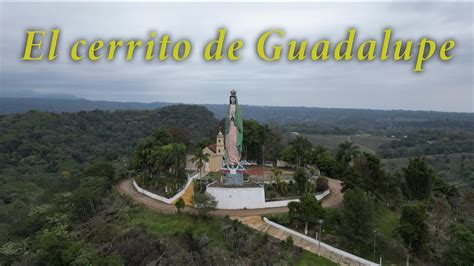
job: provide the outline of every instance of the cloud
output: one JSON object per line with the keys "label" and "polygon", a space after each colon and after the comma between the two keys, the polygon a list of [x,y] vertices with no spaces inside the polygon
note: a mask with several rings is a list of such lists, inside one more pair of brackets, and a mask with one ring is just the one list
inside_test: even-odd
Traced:
{"label": "cloud", "polygon": [[[312,106],[455,111],[473,112],[473,32],[472,3],[302,3],[296,4],[274,3],[72,3],[1,3],[0,67],[1,83],[0,96],[18,92],[69,94],[90,99],[132,101],[164,101],[194,103],[224,103],[231,88],[237,89],[242,103],[258,105]],[[423,35],[442,41],[451,38],[456,39],[455,58],[444,64],[434,59],[426,63],[425,73],[412,73],[413,63],[387,62],[288,62],[284,60],[274,63],[263,62],[255,55],[255,41],[264,30],[275,28],[284,29],[286,34],[282,44],[291,39],[306,39],[311,43],[324,38],[334,41],[344,38],[349,27],[357,27],[358,40],[369,38],[380,39],[385,28],[394,28],[394,38],[418,40]],[[187,62],[147,62],[139,58],[127,63],[118,59],[112,62],[73,62],[68,59],[69,46],[76,40],[148,38],[150,30],[156,30],[158,35],[169,33],[172,40],[189,39],[193,45],[191,57]],[[26,29],[36,28],[48,30],[56,27],[61,29],[59,59],[54,62],[21,62]],[[219,27],[227,27],[229,39],[242,38],[245,42],[241,60],[237,62],[204,62],[202,55],[203,45],[215,36]]]}

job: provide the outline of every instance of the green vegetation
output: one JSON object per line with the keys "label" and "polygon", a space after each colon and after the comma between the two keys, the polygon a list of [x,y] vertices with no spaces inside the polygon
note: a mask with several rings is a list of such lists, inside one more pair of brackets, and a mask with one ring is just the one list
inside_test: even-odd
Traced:
{"label": "green vegetation", "polygon": [[137,173],[135,179],[141,186],[156,193],[166,196],[172,196],[186,183],[187,179],[185,170],[187,146],[182,143],[176,143],[170,131],[162,129],[156,129],[147,138],[140,142],[133,155],[132,162],[132,167]]}
{"label": "green vegetation", "polygon": [[295,201],[288,203],[288,210],[289,208],[288,214],[290,219],[302,221],[305,225],[304,232],[307,236],[308,232],[308,227],[309,223],[318,223],[319,220],[324,218],[324,210],[319,202],[315,198],[312,194],[306,194],[301,197],[299,202],[295,202]]}
{"label": "green vegetation", "polygon": [[432,190],[434,179],[434,175],[432,169],[428,167],[424,159],[418,157],[416,158],[410,159],[407,168],[402,169],[404,179],[406,183],[406,188],[409,199],[416,200],[425,200],[429,198]]}
{"label": "green vegetation", "polygon": [[[131,166],[128,158],[140,139],[144,139],[140,147],[146,147],[150,142],[168,139],[166,143],[141,150],[157,152],[165,156],[156,158],[144,157],[158,163],[148,174],[176,180],[176,173],[182,168],[175,159],[181,158],[183,145],[192,149],[196,141],[205,137],[217,122],[204,108],[192,106],[175,106],[154,111],[85,112],[66,114],[55,114],[36,112],[0,117],[0,146],[2,150],[0,157],[0,252],[0,264],[55,265],[73,264],[90,265],[135,265],[156,262],[175,265],[184,264],[219,264],[225,261],[230,264],[250,264],[256,261],[266,264],[292,264],[300,259],[301,250],[297,248],[283,246],[279,241],[251,230],[237,222],[227,219],[180,214],[174,215],[159,214],[132,203],[128,199],[118,196],[113,189],[114,182],[127,175]],[[137,163],[145,168],[152,165]],[[213,204],[206,204],[207,212]],[[152,128],[162,128],[153,132]]]}
{"label": "green vegetation", "polygon": [[201,177],[203,173],[205,162],[208,162],[209,160],[209,155],[204,153],[203,150],[205,146],[206,145],[198,145],[195,149],[193,154],[193,158],[190,160],[196,165],[196,169],[199,169],[199,177]]}
{"label": "green vegetation", "polygon": [[427,221],[427,217],[425,209],[426,207],[422,204],[412,204],[403,205],[400,219],[400,223],[398,229],[397,229],[404,242],[407,249],[411,253],[418,255],[422,255],[425,251],[428,241],[429,235]]}
{"label": "green vegetation", "polygon": [[378,233],[384,236],[393,236],[397,227],[398,227],[398,223],[400,218],[400,216],[397,212],[387,209],[382,209],[380,214],[378,217],[377,226],[376,224],[377,229],[376,229]]}
{"label": "green vegetation", "polygon": [[[386,172],[381,159],[373,153],[361,152],[359,147],[348,141],[339,144],[337,150],[329,154],[333,162],[333,174],[343,181],[344,200],[342,209],[328,210],[325,216],[323,240],[335,246],[370,260],[376,261],[380,255],[388,263],[402,263],[406,260],[416,263],[441,263],[449,260],[449,251],[458,252],[460,262],[471,255],[466,249],[450,249],[444,244],[449,241],[471,241],[469,233],[452,230],[453,226],[472,228],[473,222],[470,209],[474,204],[474,198],[470,192],[464,194],[464,199],[454,186],[437,177],[424,158],[418,157],[410,158],[407,165],[394,172]],[[277,222],[310,235],[316,234],[319,226],[309,223],[305,220],[294,217],[305,217],[305,210],[296,208],[296,204],[291,204],[288,216],[277,216],[273,217]],[[308,184],[304,167],[300,167],[293,178],[303,192],[303,186]],[[301,165],[308,166],[316,149],[309,145],[305,145],[304,150],[299,150],[299,154],[308,154]],[[298,162],[293,141],[283,151],[294,151],[293,161]],[[299,143],[306,143],[305,137],[297,137]],[[291,159],[291,152],[287,152],[284,156]],[[461,238],[455,240],[450,237]]]}
{"label": "green vegetation", "polygon": [[[172,194],[185,180],[183,159],[185,154],[197,150],[214,137],[220,126],[212,113],[202,107],[178,105],[150,111],[100,111],[69,113],[45,113],[36,111],[0,117],[0,264],[97,264],[101,265],[161,263],[166,264],[230,264],[251,264],[257,261],[263,264],[312,264],[332,265],[328,261],[294,247],[291,239],[281,242],[255,232],[234,221],[204,215],[214,208],[215,202],[205,196],[195,202],[203,209],[200,216],[182,214],[164,215],[147,210],[114,193],[113,187],[118,180],[140,171],[142,178],[158,181],[156,187]],[[246,115],[244,153],[248,160],[273,161],[281,157],[298,165],[294,183],[281,182],[282,174],[274,170],[276,182],[264,188],[275,197],[311,193],[323,190],[324,180],[313,182],[311,176],[319,169],[323,175],[340,179],[344,182],[345,200],[342,208],[324,210],[323,241],[370,260],[383,256],[385,263],[404,264],[407,254],[413,264],[456,265],[472,264],[474,239],[474,195],[472,191],[474,167],[474,115],[426,112],[352,110],[241,106]],[[290,208],[292,213],[270,217],[282,224],[313,236],[321,229],[314,219],[323,217],[319,208],[303,196],[303,202]],[[286,138],[284,132],[298,131],[309,137]],[[196,182],[194,190],[204,193],[205,182]],[[196,164],[206,160],[196,153]],[[279,123],[265,125],[272,118]],[[212,106],[214,113],[222,106]],[[177,204],[178,211],[184,206]]]}
{"label": "green vegetation", "polygon": [[341,223],[340,232],[344,240],[344,245],[357,254],[363,254],[368,247],[366,239],[373,239],[375,218],[374,205],[372,198],[366,198],[363,191],[359,187],[346,192],[344,195],[343,206],[341,213]]}
{"label": "green vegetation", "polygon": [[443,257],[444,258],[443,263],[447,265],[468,265],[474,261],[474,233],[463,225],[452,225],[450,228],[450,240],[448,243],[447,248]]}
{"label": "green vegetation", "polygon": [[210,211],[215,210],[217,205],[217,202],[213,196],[208,193],[204,192],[205,193],[194,193],[192,197],[193,204],[196,209],[197,210],[199,215],[204,217],[208,215]]}
{"label": "green vegetation", "polygon": [[185,203],[182,197],[181,197],[176,201],[175,206],[177,209],[178,214],[181,213],[181,209],[182,209],[185,207]]}
{"label": "green vegetation", "polygon": [[248,160],[255,161],[261,163],[263,160],[268,161],[276,161],[281,149],[281,134],[279,128],[275,125],[261,124],[255,120],[249,119],[251,120],[244,120],[244,129],[243,152],[243,156]]}
{"label": "green vegetation", "polygon": [[[455,185],[458,190],[463,191],[470,191],[474,185],[474,153],[457,153],[453,154],[445,154],[426,156],[424,157],[429,166],[432,168],[438,177],[450,184]],[[408,166],[409,158],[399,158],[395,159],[383,159],[384,168],[389,172],[394,172],[401,171],[401,169]]]}
{"label": "green vegetation", "polygon": [[301,266],[310,266],[314,265],[323,266],[336,266],[337,264],[323,257],[307,251],[303,251],[298,261],[297,261],[296,265]]}

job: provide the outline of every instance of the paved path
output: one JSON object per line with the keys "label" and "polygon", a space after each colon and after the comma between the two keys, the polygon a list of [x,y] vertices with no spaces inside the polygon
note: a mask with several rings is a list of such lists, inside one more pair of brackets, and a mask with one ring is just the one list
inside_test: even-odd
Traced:
{"label": "paved path", "polygon": [[[170,214],[176,212],[176,207],[173,205],[164,203],[146,196],[136,191],[132,184],[131,179],[127,179],[122,181],[117,185],[117,189],[121,194],[128,195],[134,199],[134,200],[143,204],[147,207],[154,210]],[[284,213],[288,211],[288,207],[278,207],[276,208],[255,209],[229,210],[217,210],[210,213],[211,215],[222,216],[228,215],[229,216],[255,216],[272,214],[277,213]],[[341,181],[333,179],[329,179],[329,185],[331,192],[322,202],[322,206],[326,208],[334,208],[340,206],[342,202]],[[183,211],[193,213],[196,211],[191,207],[186,207]],[[191,190],[192,193],[192,186],[190,186]]]}
{"label": "paved path", "polygon": [[245,217],[232,217],[230,218],[240,220],[244,224],[254,229],[263,233],[266,233],[276,238],[281,240],[285,240],[291,235],[294,245],[302,248],[310,252],[317,254],[326,258],[340,265],[364,265],[356,261],[352,260],[348,258],[335,253],[327,249],[323,246],[320,247],[309,241],[296,235],[293,235],[288,232],[284,231],[280,229],[270,225],[264,222],[260,216],[247,216]]}

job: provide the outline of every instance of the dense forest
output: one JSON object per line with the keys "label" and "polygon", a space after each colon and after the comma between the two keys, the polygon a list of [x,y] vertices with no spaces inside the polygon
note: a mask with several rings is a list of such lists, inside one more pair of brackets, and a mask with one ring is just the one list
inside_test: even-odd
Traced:
{"label": "dense forest", "polygon": [[[307,133],[332,133],[355,132],[359,130],[387,130],[394,132],[406,129],[410,131],[414,129],[441,128],[452,130],[461,129],[473,131],[474,127],[474,115],[470,113],[454,113],[427,111],[380,110],[302,107],[255,106],[247,105],[240,105],[245,119],[253,119],[262,123],[274,122],[280,125],[285,125]],[[22,113],[32,110],[55,112],[73,112],[99,110],[149,110],[176,104],[164,102],[143,103],[129,102],[94,101],[83,99],[59,99],[37,98],[0,98],[0,114]],[[217,119],[222,119],[227,111],[227,104],[203,104],[207,109],[214,113]]]}
{"label": "dense forest", "polygon": [[117,193],[113,186],[132,169],[134,152],[156,132],[166,131],[171,142],[181,142],[190,152],[207,140],[219,123],[205,107],[178,105],[155,110],[131,111],[83,111],[75,113],[53,113],[30,111],[26,113],[0,116],[0,265],[138,265],[145,264],[168,265],[213,265],[225,262],[229,264],[250,264],[256,261],[269,265],[323,260],[316,256],[293,246],[291,241],[279,241],[258,233],[231,219],[184,214],[167,215],[154,212]]}
{"label": "dense forest", "polygon": [[[280,242],[256,233],[229,219],[181,214],[174,216],[158,214],[144,208],[117,194],[113,188],[117,181],[128,176],[131,170],[142,172],[142,183],[150,175],[149,186],[162,187],[183,177],[181,160],[184,153],[196,153],[205,145],[211,143],[222,124],[225,105],[185,105],[97,102],[82,100],[26,99],[0,99],[0,112],[9,114],[0,117],[0,264],[74,264],[79,265],[102,264],[217,264],[224,260],[232,264],[249,264],[258,260],[266,264],[294,264],[310,255],[291,245],[291,240]],[[379,237],[379,253],[394,254],[387,259],[397,262],[409,252],[415,262],[461,265],[474,255],[465,250],[474,244],[472,212],[473,200],[474,116],[470,114],[430,112],[358,110],[291,107],[268,107],[242,106],[245,119],[244,157],[249,160],[272,162],[282,158],[312,172],[317,165],[323,175],[340,179],[344,182],[345,204],[342,209],[324,211],[303,194],[327,189],[327,182],[308,185],[307,173],[297,170],[291,187],[280,181],[267,189],[277,196],[289,191],[307,200],[310,212],[319,213],[327,222],[324,241],[371,259],[372,247],[369,242],[355,246],[366,238]],[[313,233],[317,226],[300,213],[304,206],[293,204],[287,215],[272,217],[279,222],[291,226],[306,224],[305,228]],[[363,217],[368,222],[352,226]],[[335,144],[325,146],[321,140],[327,140]],[[26,111],[32,108],[51,112]],[[185,181],[180,179],[177,186]]]}

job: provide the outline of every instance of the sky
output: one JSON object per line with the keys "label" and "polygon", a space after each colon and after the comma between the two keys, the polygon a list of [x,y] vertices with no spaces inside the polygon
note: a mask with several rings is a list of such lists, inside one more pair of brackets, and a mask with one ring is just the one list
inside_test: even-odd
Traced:
{"label": "sky", "polygon": [[[231,89],[238,90],[239,103],[253,105],[325,107],[379,109],[428,110],[462,112],[474,112],[473,77],[474,30],[473,25],[474,3],[468,3],[258,3],[25,3],[1,2],[0,7],[0,97],[68,95],[94,100],[152,102],[156,101],[190,103],[226,103]],[[324,62],[291,62],[283,59],[277,62],[265,62],[257,57],[255,45],[260,34],[269,29],[282,29],[286,33],[283,39],[274,38],[271,43],[284,45],[284,56],[289,40],[307,40],[310,45],[322,39],[329,39],[333,45],[346,37],[348,28],[357,28],[356,44],[367,39],[381,40],[384,28],[393,28],[392,39],[412,39],[416,42],[423,37],[434,38],[439,44],[448,39],[456,40],[453,59],[447,62],[434,58],[425,63],[424,73],[413,73],[413,62],[376,61],[370,62],[338,62],[331,60]],[[149,40],[149,31],[156,31],[159,38],[163,34],[170,34],[172,41],[186,39],[192,42],[190,58],[182,62],[152,60],[147,63],[140,54],[128,63],[120,57],[110,62],[102,60],[95,62],[88,61],[74,62],[69,58],[69,50],[74,41],[82,38],[90,42],[99,39],[107,40],[114,39],[127,41],[131,39]],[[53,62],[22,62],[26,30],[49,30],[60,28],[58,58]],[[205,62],[202,52],[206,43],[216,37],[217,29],[226,27],[228,40],[240,38],[245,42],[238,61]]]}

